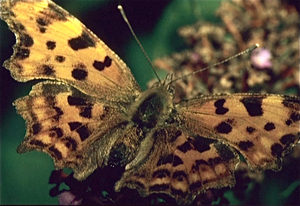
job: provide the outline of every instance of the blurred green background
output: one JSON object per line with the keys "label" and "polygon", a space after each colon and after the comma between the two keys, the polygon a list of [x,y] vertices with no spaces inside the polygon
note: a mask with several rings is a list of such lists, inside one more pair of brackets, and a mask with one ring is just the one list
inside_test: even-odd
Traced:
{"label": "blurred green background", "polygon": [[[97,0],[76,0],[60,0],[55,2],[61,6],[81,21],[99,37],[114,51],[125,61],[132,71],[142,89],[146,90],[146,83],[154,77],[152,70],[142,52],[133,38],[126,24],[123,20],[117,8],[117,4],[121,3],[133,28],[147,53],[152,61],[156,58],[168,55],[175,51],[181,51],[186,47],[183,41],[177,34],[177,29],[182,26],[194,23],[199,20],[214,22],[221,22],[214,14],[221,1],[179,0]],[[1,91],[0,95],[1,111],[0,117],[1,125],[0,127],[1,131],[1,188],[1,204],[58,204],[57,198],[50,198],[49,191],[53,186],[48,183],[51,172],[54,168],[52,160],[48,155],[38,152],[31,152],[21,155],[17,154],[16,149],[21,142],[25,134],[25,126],[24,121],[15,111],[11,103],[19,97],[27,95],[35,81],[26,83],[20,83],[13,80],[10,76],[9,71],[2,67],[0,71],[0,81]],[[14,34],[8,30],[7,26],[2,20],[0,23],[0,64],[12,54],[12,46],[15,42]],[[260,203],[269,204],[277,202],[272,197],[280,192],[277,184],[271,181],[275,185],[273,190],[265,189],[266,194],[264,200]],[[235,202],[233,197],[233,203],[240,204],[240,202]],[[289,186],[283,183],[285,188]],[[273,171],[268,173],[272,175]],[[163,73],[161,78],[164,78]]]}

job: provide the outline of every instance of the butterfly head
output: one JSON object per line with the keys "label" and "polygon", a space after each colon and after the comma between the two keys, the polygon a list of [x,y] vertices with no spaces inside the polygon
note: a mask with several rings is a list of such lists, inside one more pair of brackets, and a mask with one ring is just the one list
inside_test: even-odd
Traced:
{"label": "butterfly head", "polygon": [[173,81],[173,75],[174,74],[170,73],[168,74],[167,74],[166,78],[162,81],[155,82],[152,86],[151,89],[155,90],[156,87],[159,90],[163,90],[167,92],[173,99],[175,95],[175,89],[172,85]]}

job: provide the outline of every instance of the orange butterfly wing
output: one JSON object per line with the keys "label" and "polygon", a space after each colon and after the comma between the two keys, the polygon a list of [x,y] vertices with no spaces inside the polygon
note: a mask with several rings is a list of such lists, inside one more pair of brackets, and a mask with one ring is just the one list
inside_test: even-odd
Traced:
{"label": "orange butterfly wing", "polygon": [[228,144],[238,150],[246,159],[251,168],[256,169],[272,169],[276,170],[281,168],[280,159],[287,151],[299,141],[300,123],[300,101],[299,97],[277,95],[259,94],[225,94],[223,95],[200,96],[177,105],[180,116],[185,126],[193,133],[221,141]]}
{"label": "orange butterfly wing", "polygon": [[67,83],[71,85],[84,93],[103,99],[111,101],[132,101],[134,97],[140,93],[140,89],[126,64],[95,35],[78,20],[63,9],[52,2],[47,0],[39,1],[26,0],[24,1],[1,1],[1,18],[7,22],[11,30],[16,34],[17,42],[14,48],[14,55],[4,63],[5,67],[10,69],[13,79],[23,82],[34,79],[50,79]]}

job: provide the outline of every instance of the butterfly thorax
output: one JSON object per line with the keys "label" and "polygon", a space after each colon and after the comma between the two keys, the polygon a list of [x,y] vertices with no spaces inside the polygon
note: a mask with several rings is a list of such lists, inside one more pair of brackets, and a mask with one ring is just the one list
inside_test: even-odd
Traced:
{"label": "butterfly thorax", "polygon": [[[140,164],[145,160],[152,147],[154,142],[154,138],[153,134],[157,128],[165,126],[172,115],[174,111],[173,100],[173,94],[172,89],[166,84],[167,80],[163,83],[156,84],[150,89],[140,94],[138,98],[136,99],[134,104],[127,110],[128,119],[127,131],[134,131],[137,135],[131,135],[130,140],[131,141],[127,141],[125,136],[120,137],[116,142],[114,148],[109,152],[114,155],[121,147],[124,152],[120,152],[124,158],[122,158],[117,161],[123,161],[123,159],[127,160],[120,165],[127,165],[126,170]],[[124,147],[124,143],[126,144]],[[116,148],[117,150],[113,149]]]}
{"label": "butterfly thorax", "polygon": [[173,107],[173,102],[172,104],[173,96],[171,92],[170,92],[164,84],[160,84],[160,85],[153,87],[149,90],[146,91],[140,95],[133,107],[131,111],[133,112],[132,121],[139,125],[142,128],[146,130],[154,128],[158,124],[164,122],[169,116],[172,111]]}

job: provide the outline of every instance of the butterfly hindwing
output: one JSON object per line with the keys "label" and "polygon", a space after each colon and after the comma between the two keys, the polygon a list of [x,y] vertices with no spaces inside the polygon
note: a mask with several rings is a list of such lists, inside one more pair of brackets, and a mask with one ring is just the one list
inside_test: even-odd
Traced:
{"label": "butterfly hindwing", "polygon": [[155,141],[148,157],[143,164],[135,168],[124,173],[120,181],[116,183],[116,190],[118,191],[125,186],[133,189],[137,189],[142,196],[147,196],[154,193],[165,193],[171,195],[179,204],[188,204],[194,199],[196,195],[209,188],[216,188],[228,186],[233,186],[235,182],[234,177],[232,172],[239,161],[236,152],[224,144],[217,141],[198,136],[189,136],[185,130],[178,129],[175,125],[167,128],[156,131],[153,136]]}
{"label": "butterfly hindwing", "polygon": [[238,150],[246,159],[251,168],[256,169],[272,169],[276,170],[281,168],[280,159],[293,145],[299,142],[300,120],[300,98],[280,95],[256,94],[225,94],[221,95],[201,96],[181,103],[176,106],[181,119],[185,127],[189,128],[191,132],[224,142]]}
{"label": "butterfly hindwing", "polygon": [[14,48],[14,53],[12,57],[4,63],[5,67],[9,69],[13,78],[23,82],[34,79],[52,79],[65,82],[75,87],[84,93],[103,99],[114,101],[133,101],[133,96],[138,95],[140,90],[130,70],[122,60],[112,51],[95,35],[80,22],[66,11],[52,2],[44,0],[26,0],[22,1],[1,1],[1,18],[7,22],[11,30],[16,34],[17,42]]}
{"label": "butterfly hindwing", "polygon": [[18,148],[18,152],[21,153],[35,149],[48,153],[53,158],[56,168],[71,167],[75,172],[75,176],[87,175],[84,170],[94,170],[97,166],[101,166],[105,158],[106,154],[96,158],[97,153],[92,153],[96,147],[104,151],[108,151],[109,146],[106,135],[123,120],[122,119],[117,108],[99,102],[94,98],[86,95],[73,88],[62,83],[60,84],[54,82],[46,81],[35,85],[29,95],[16,100],[14,103],[19,114],[26,120],[27,132],[24,140]]}

